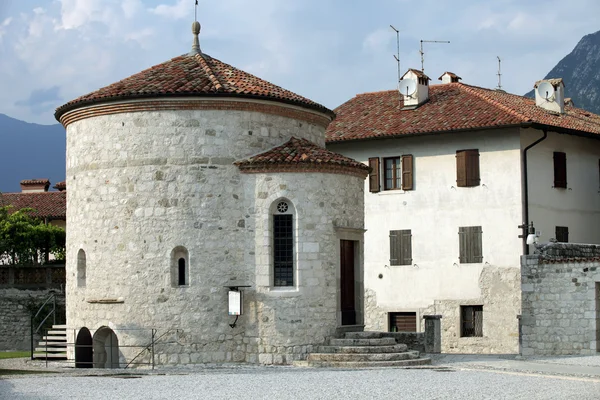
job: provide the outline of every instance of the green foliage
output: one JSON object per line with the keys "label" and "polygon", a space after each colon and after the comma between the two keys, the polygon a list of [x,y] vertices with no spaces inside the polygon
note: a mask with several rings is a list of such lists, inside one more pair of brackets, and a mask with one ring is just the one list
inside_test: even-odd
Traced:
{"label": "green foliage", "polygon": [[10,214],[10,206],[0,207],[0,264],[11,265],[35,265],[42,264],[46,258],[46,254],[52,254],[58,259],[64,259],[65,249],[65,231],[61,228],[51,225],[46,225],[39,219],[30,216],[31,209],[22,209]]}

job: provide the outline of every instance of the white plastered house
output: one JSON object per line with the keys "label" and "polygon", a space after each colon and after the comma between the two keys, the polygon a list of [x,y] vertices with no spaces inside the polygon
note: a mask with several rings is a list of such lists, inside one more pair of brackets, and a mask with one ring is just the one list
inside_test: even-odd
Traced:
{"label": "white plastered house", "polygon": [[422,331],[422,316],[426,314],[442,315],[442,352],[517,353],[519,340],[520,288],[520,256],[534,250],[526,242],[530,229],[540,242],[552,240],[600,244],[600,140],[600,116],[564,104],[564,86],[561,79],[536,82],[536,100],[507,93],[463,84],[457,75],[447,72],[440,77],[442,84],[430,86],[428,77],[420,71],[408,70],[397,90],[360,94],[335,109],[337,116],[326,132],[328,149],[370,165],[372,171],[365,185],[365,330]]}

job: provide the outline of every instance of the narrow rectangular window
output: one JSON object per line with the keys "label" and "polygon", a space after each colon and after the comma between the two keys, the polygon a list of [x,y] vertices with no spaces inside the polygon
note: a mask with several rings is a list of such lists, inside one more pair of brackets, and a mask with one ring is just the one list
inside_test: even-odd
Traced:
{"label": "narrow rectangular window", "polygon": [[556,226],[555,231],[556,238],[557,242],[567,243],[569,242],[568,235],[569,237],[569,232],[568,227],[560,226]]}
{"label": "narrow rectangular window", "polygon": [[417,332],[416,316],[416,312],[389,312],[389,332]]}
{"label": "narrow rectangular window", "polygon": [[567,188],[567,172],[566,157],[566,153],[562,152],[554,152],[553,158],[554,162],[554,188]]}
{"label": "narrow rectangular window", "polygon": [[413,155],[402,155],[402,190],[413,190]]}
{"label": "narrow rectangular window", "polygon": [[386,190],[401,189],[401,170],[400,157],[395,157],[391,158],[384,158],[384,189]]}
{"label": "narrow rectangular window", "polygon": [[274,261],[274,286],[294,286],[293,275],[293,215],[289,214],[274,215],[273,247]]}
{"label": "narrow rectangular window", "polygon": [[369,166],[371,170],[369,176],[369,189],[371,193],[376,193],[380,191],[380,161],[378,157],[374,158],[369,158]]}
{"label": "narrow rectangular window", "polygon": [[182,286],[186,285],[186,265],[185,258],[179,258],[178,263],[178,286]]}
{"label": "narrow rectangular window", "polygon": [[479,153],[478,149],[470,149],[468,150],[461,150],[456,152],[457,172],[457,187],[472,187],[480,185],[480,176]]}
{"label": "narrow rectangular window", "polygon": [[481,226],[472,226],[470,227],[459,227],[459,257],[460,263],[480,263],[483,261],[482,248],[482,230]]}
{"label": "narrow rectangular window", "polygon": [[483,337],[483,305],[474,305],[472,306],[461,306],[461,337]]}
{"label": "narrow rectangular window", "polygon": [[412,239],[411,230],[394,230],[389,232],[390,244],[390,265],[412,265]]}

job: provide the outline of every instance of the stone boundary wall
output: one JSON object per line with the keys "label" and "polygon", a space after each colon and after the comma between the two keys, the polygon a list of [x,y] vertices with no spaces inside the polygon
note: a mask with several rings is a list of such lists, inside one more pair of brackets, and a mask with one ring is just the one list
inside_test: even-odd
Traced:
{"label": "stone boundary wall", "polygon": [[66,280],[65,271],[65,264],[57,264],[48,266],[0,266],[0,289],[6,289],[10,288],[39,290],[40,289],[55,289],[64,290]]}
{"label": "stone boundary wall", "polygon": [[600,348],[600,245],[595,245],[560,243],[551,243],[537,246],[536,254],[522,257],[521,279],[522,283],[521,350],[522,356],[575,355],[583,355],[596,354]]}
{"label": "stone boundary wall", "polygon": [[[30,310],[39,308],[54,290],[46,288],[30,289],[7,288],[3,287],[0,290],[0,351],[29,351],[31,346],[30,341]],[[57,312],[61,315],[65,315],[65,300],[64,296],[57,296]],[[36,346],[42,335],[36,335],[34,338],[34,346]]]}

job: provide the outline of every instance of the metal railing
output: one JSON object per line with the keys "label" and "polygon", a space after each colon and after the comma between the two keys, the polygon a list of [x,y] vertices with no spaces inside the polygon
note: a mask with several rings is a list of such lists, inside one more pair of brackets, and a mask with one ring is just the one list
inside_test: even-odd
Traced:
{"label": "metal railing", "polygon": [[[45,301],[39,308],[35,315],[31,312],[30,329],[31,358],[33,361],[34,351],[34,335],[39,333],[40,329],[45,325],[48,318],[52,317],[53,325],[56,325],[57,307],[56,305],[57,293],[51,293],[49,297]],[[36,320],[45,310],[47,305],[51,305],[51,308],[39,324],[35,328]],[[45,330],[48,331],[49,329]]]}

